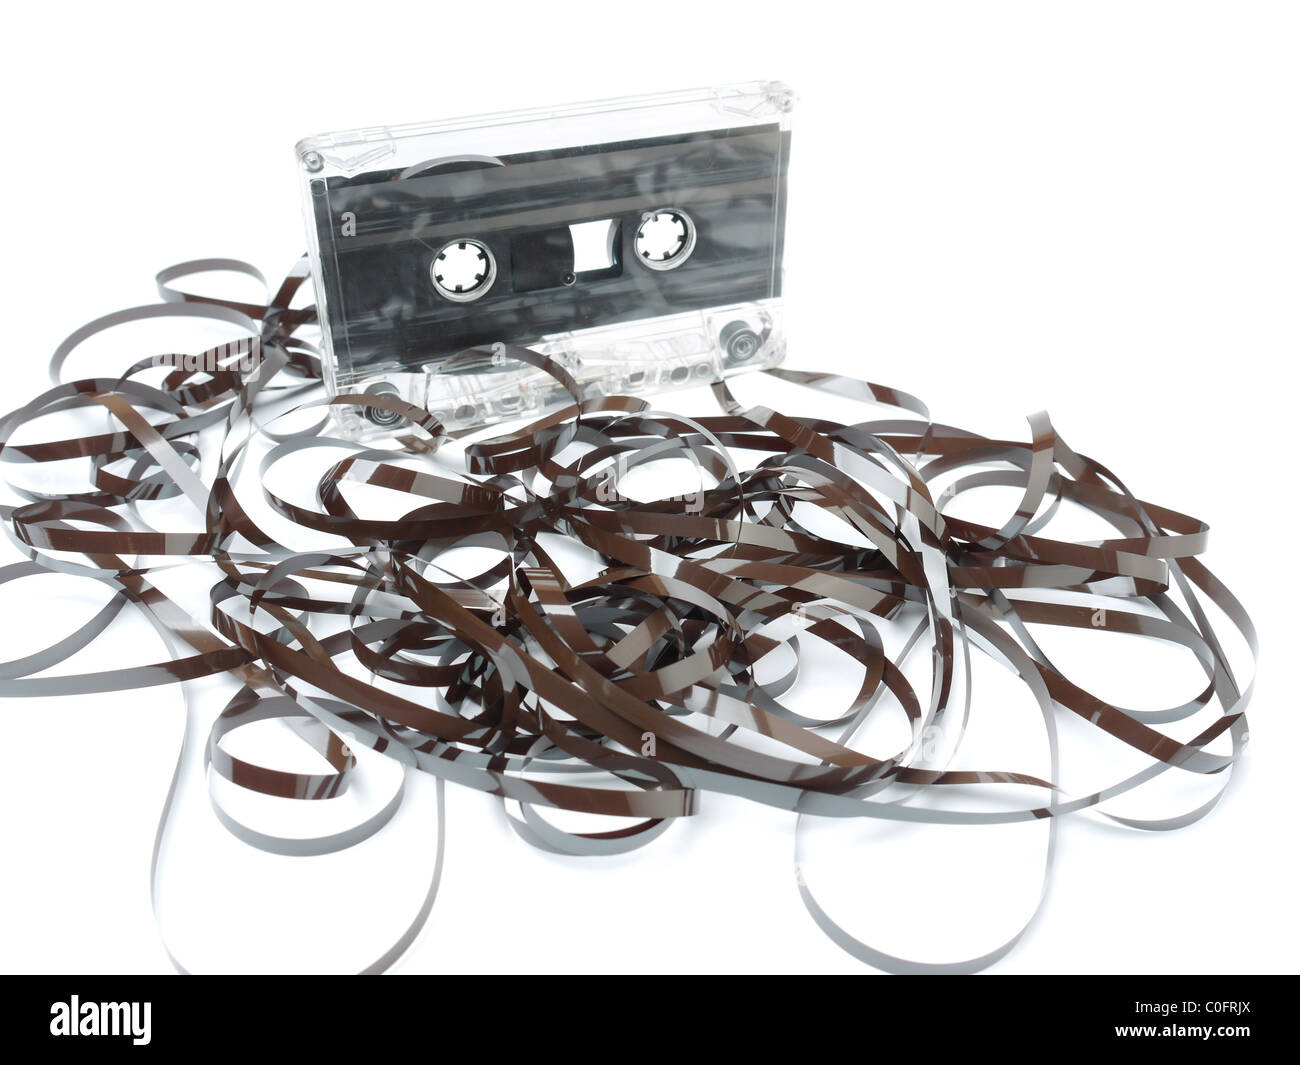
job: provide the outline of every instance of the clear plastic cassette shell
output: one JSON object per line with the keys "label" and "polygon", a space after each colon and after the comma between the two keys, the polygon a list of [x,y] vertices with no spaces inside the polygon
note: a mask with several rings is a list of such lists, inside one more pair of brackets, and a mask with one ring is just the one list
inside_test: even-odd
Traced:
{"label": "clear plastic cassette shell", "polygon": [[[781,290],[792,93],[780,83],[764,82],[400,127],[381,127],[307,138],[298,147],[327,386],[332,394],[367,392],[395,395],[432,412],[451,431],[546,413],[572,401],[548,374],[499,354],[498,344],[524,345],[560,360],[588,396],[650,393],[778,364],[785,352]],[[392,427],[387,410],[336,408],[344,433],[363,437]]]}

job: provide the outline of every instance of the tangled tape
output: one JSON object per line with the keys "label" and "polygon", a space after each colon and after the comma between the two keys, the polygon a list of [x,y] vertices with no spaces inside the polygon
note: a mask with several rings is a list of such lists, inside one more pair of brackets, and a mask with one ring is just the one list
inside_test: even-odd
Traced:
{"label": "tangled tape", "polygon": [[[1250,617],[1200,559],[1208,529],[1195,519],[1135,498],[1109,469],[1069,448],[1042,414],[1031,418],[1031,442],[996,440],[934,421],[911,395],[843,377],[784,369],[765,371],[787,384],[894,409],[891,418],[848,424],[741,405],[723,380],[712,385],[722,413],[696,419],[654,411],[641,397],[586,397],[563,367],[525,348],[503,347],[504,355],[544,370],[573,395],[572,407],[513,431],[459,445],[429,413],[386,394],[322,397],[311,307],[293,307],[307,270],[301,263],[264,305],[200,296],[173,287],[184,276],[221,270],[261,276],[238,260],[206,260],[160,273],[161,303],[109,315],[80,329],[55,351],[52,388],[0,421],[0,458],[15,467],[76,461],[89,475],[81,491],[42,494],[9,479],[22,504],[3,509],[7,530],[30,559],[0,570],[3,582],[53,571],[88,577],[113,589],[109,603],[77,631],[39,653],[0,665],[0,692],[9,696],[88,694],[227,674],[238,686],[205,741],[207,769],[239,789],[306,802],[329,801],[348,790],[361,744],[435,776],[501,797],[516,832],[535,846],[570,855],[614,854],[642,846],[697,809],[703,792],[732,794],[805,816],[973,826],[1049,819],[1096,807],[1171,770],[1219,778],[1211,798],[1176,816],[1143,819],[1097,810],[1128,827],[1163,830],[1191,823],[1214,807],[1247,740],[1245,712],[1253,684],[1239,683],[1205,609],[1212,603],[1257,651]],[[1190,651],[1206,681],[1194,698],[1153,711],[1115,706],[1074,683],[1033,638],[1030,625],[1096,631],[1100,615],[1107,631],[1149,637]],[[971,655],[986,654],[1017,676],[1037,702],[1050,749],[1051,772],[951,768],[970,706]],[[247,334],[196,359],[178,355],[142,359],[120,374],[63,382],[67,357],[92,335],[133,321],[173,317],[211,319]],[[144,612],[175,652],[164,662],[81,675],[46,674],[101,634],[125,606]],[[1145,765],[1085,794],[1068,794],[1059,781],[1059,715],[1071,716],[1142,755]],[[797,678],[801,646],[816,639],[856,662],[862,682],[847,704],[811,718],[783,702]],[[315,773],[280,771],[228,753],[222,739],[247,724],[273,717],[292,721],[325,760]],[[221,822],[248,843],[279,854],[320,854],[350,846],[382,829],[401,801],[401,794],[344,832],[290,839],[253,828],[212,799]],[[975,971],[1005,954],[1020,936],[965,962],[923,965],[876,949],[836,924],[800,878],[802,901],[832,940],[867,963],[893,971]],[[324,437],[330,405],[378,408],[401,416],[401,431],[382,447]],[[638,502],[620,490],[634,469],[684,459],[704,478],[697,493]],[[215,566],[208,617],[199,620],[159,589],[155,573],[179,562]],[[255,521],[237,489],[255,480],[275,514],[343,546],[307,552],[286,548]],[[997,528],[952,516],[955,497],[994,485],[1020,494],[1016,511]],[[873,755],[854,746],[871,714],[886,705],[906,715],[911,743]],[[1116,537],[1082,543],[1050,533],[1065,505],[1089,511],[1116,530]],[[37,418],[109,416],[108,431],[27,443]],[[202,520],[194,532],[149,526],[142,503],[186,500]],[[317,471],[310,503],[272,491],[279,465],[310,462]],[[354,509],[360,485],[403,500],[396,517],[368,517]],[[437,892],[437,871],[414,923],[367,971],[388,967],[414,939]],[[543,541],[557,535],[595,560],[594,574],[568,572]],[[582,832],[559,828],[547,808],[620,819],[609,830]],[[451,550],[484,548],[496,561],[465,577],[442,565]],[[926,730],[947,725],[959,738],[939,764],[923,749]],[[961,797],[1010,786],[1020,801],[991,808]],[[928,684],[909,681],[902,660],[929,647]],[[1176,740],[1166,727],[1204,712],[1212,720],[1190,739]],[[885,651],[890,626],[907,635],[901,650]],[[446,464],[461,447],[463,469]]]}

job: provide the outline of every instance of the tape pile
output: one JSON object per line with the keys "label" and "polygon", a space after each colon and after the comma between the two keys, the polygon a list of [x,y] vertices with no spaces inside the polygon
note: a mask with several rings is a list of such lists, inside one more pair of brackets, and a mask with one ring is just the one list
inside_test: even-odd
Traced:
{"label": "tape pile", "polygon": [[[79,490],[44,495],[8,477],[21,502],[2,511],[7,530],[29,558],[0,570],[0,582],[58,571],[104,583],[112,599],[77,631],[40,652],[0,666],[0,695],[84,695],[228,674],[238,688],[206,737],[208,770],[240,788],[306,802],[328,801],[347,790],[361,744],[438,778],[501,797],[520,836],[537,846],[568,854],[612,854],[642,846],[697,809],[705,792],[726,793],[807,816],[971,825],[1058,819],[1090,808],[1136,829],[1190,824],[1215,805],[1247,740],[1245,711],[1253,685],[1240,682],[1209,619],[1216,608],[1255,651],[1255,631],[1239,601],[1200,561],[1208,530],[1197,520],[1134,497],[1110,470],[1068,447],[1043,414],[1032,418],[1029,442],[991,439],[931,420],[923,403],[900,391],[838,376],[771,368],[795,400],[804,389],[858,399],[887,416],[852,424],[740,405],[725,381],[713,383],[720,413],[695,419],[656,411],[643,396],[585,400],[565,369],[528,349],[505,347],[505,356],[542,369],[575,397],[573,406],[529,425],[467,442],[460,470],[439,462],[457,440],[427,412],[390,395],[321,396],[311,308],[294,306],[307,271],[300,263],[265,305],[213,298],[177,289],[182,277],[224,269],[261,277],[234,259],[185,263],[158,275],[163,302],[110,315],[75,332],[53,356],[54,386],[0,421],[0,458],[16,472],[35,464],[75,463],[87,480]],[[1205,677],[1199,695],[1153,711],[1117,706],[1075,684],[1035,640],[1031,627],[1095,630],[1106,629],[1185,648]],[[1003,765],[953,768],[970,702],[970,658],[986,654],[1017,676],[1038,704],[1052,759],[1046,776]],[[231,324],[247,335],[201,355],[152,357],[99,377],[62,381],[68,355],[96,333],[139,320],[176,317]],[[54,669],[92,642],[123,609],[141,610],[175,651],[169,660],[91,674],[61,675]],[[1085,794],[1067,794],[1058,777],[1063,716],[1130,748],[1145,762]],[[820,640],[854,661],[862,682],[848,702],[811,719],[783,701],[796,681],[801,647]],[[228,754],[222,740],[237,728],[269,717],[295,720],[329,765],[314,773],[283,771]],[[1139,819],[1106,812],[1103,804],[1170,771],[1219,778],[1213,797],[1173,816]],[[915,963],[874,948],[840,927],[801,882],[804,904],[834,941],[868,963],[894,971],[975,971],[1002,956],[1019,937],[980,957],[940,965]],[[358,825],[324,837],[283,839],[253,829],[216,805],[225,825],[253,845],[286,854],[314,854],[349,846],[383,828],[393,803]],[[404,424],[392,443],[373,446],[328,438],[330,406],[389,410]],[[157,586],[156,570],[179,563],[213,566],[209,614],[196,618]],[[621,489],[634,470],[684,461],[701,476],[691,491],[639,502]],[[955,517],[954,499],[991,485],[1016,491],[1020,505],[997,527]],[[280,517],[338,546],[305,552],[287,547],[252,518],[249,491]],[[868,754],[857,741],[874,712],[905,714],[911,743]],[[1083,542],[1053,532],[1063,508],[1087,510],[1116,530],[1113,538]],[[316,463],[313,499],[289,499],[271,489],[280,463]],[[186,501],[199,520],[190,532],[147,523],[150,503]],[[622,819],[607,831],[569,832],[543,813],[550,808]],[[53,416],[98,419],[96,432],[44,439],[33,422]],[[386,968],[415,937],[436,892],[436,876],[417,921],[370,969]],[[456,575],[444,559],[467,546],[491,556],[479,572]],[[956,736],[938,763],[920,739],[936,725]],[[356,509],[374,488],[401,502],[379,517]],[[549,546],[557,536],[592,562],[579,574]],[[930,651],[926,683],[909,681],[902,661]],[[1201,714],[1210,720],[1191,738],[1176,740],[1169,726]],[[991,805],[966,801],[984,789],[1019,798]],[[901,650],[885,651],[889,628],[904,633]]]}

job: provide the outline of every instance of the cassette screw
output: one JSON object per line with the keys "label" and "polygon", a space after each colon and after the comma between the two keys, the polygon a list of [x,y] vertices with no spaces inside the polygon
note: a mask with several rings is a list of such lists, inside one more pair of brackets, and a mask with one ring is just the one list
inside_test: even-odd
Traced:
{"label": "cassette screw", "polygon": [[[382,428],[388,428],[398,424],[402,420],[401,415],[394,411],[375,407],[365,407],[362,415],[373,424]],[[387,382],[381,382],[370,386],[365,389],[367,394],[400,397],[400,393],[397,387]]]}
{"label": "cassette screw", "polygon": [[754,356],[761,346],[761,339],[744,321],[736,320],[724,327],[718,338],[728,357],[737,362],[743,362]]}
{"label": "cassette screw", "polygon": [[304,168],[310,172],[318,172],[323,168],[324,164],[323,157],[317,151],[309,151],[303,155],[301,161]]}

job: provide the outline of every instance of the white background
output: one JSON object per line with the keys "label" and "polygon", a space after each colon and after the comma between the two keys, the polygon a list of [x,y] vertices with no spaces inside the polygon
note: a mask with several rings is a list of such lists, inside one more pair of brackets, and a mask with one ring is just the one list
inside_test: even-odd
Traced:
{"label": "white background", "polygon": [[[11,408],[42,387],[49,352],[86,319],[153,299],[152,272],[172,262],[210,255],[237,256],[282,273],[304,247],[291,145],[308,133],[759,78],[782,78],[798,91],[790,259],[791,365],[864,375],[925,397],[936,418],[992,435],[1025,436],[1023,415],[1046,406],[1069,442],[1117,470],[1138,495],[1205,518],[1213,528],[1209,562],[1252,610],[1265,644],[1246,763],[1220,809],[1189,831],[1147,836],[1068,823],[1052,892],[1039,924],[997,972],[1283,971],[1296,969],[1294,777],[1296,749],[1294,556],[1297,288],[1300,277],[1300,20],[1293,5],[1256,3],[706,4],[314,4],[27,5],[15,18],[0,84],[6,104],[0,159],[4,212],[4,407]],[[447,871],[431,922],[401,971],[865,971],[822,936],[799,904],[791,872],[788,818],[722,801],[638,855],[605,863],[549,858],[515,840],[486,796],[448,791]],[[150,912],[146,871],[154,824],[180,734],[180,700],[174,690],[1,705],[0,969],[11,971],[154,971],[168,968]],[[311,903],[337,915],[321,939],[379,944],[374,913],[408,909],[427,857],[427,826],[413,825],[409,858],[357,890],[353,880],[318,882]],[[0,605],[3,644],[31,651],[46,640],[9,589]],[[190,897],[189,914],[236,943],[254,927],[212,899]],[[300,903],[269,874],[243,888],[284,916]],[[946,895],[958,905],[983,873],[940,864]],[[1150,667],[1134,656],[1111,681],[1149,681]],[[37,606],[44,625],[63,610],[53,599]]]}

